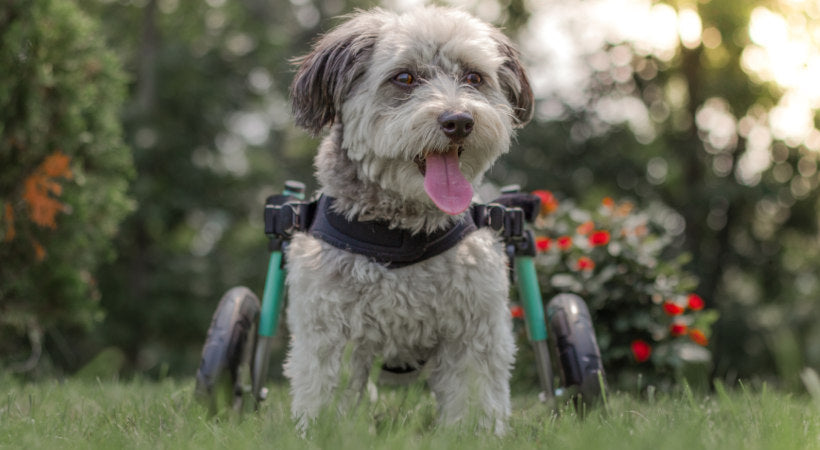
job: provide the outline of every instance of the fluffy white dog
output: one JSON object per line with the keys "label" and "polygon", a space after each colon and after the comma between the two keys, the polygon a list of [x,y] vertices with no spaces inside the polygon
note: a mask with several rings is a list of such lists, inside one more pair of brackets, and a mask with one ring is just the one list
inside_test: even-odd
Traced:
{"label": "fluffy white dog", "polygon": [[[291,90],[296,123],[317,134],[330,125],[316,158],[317,175],[331,222],[341,220],[364,229],[346,233],[367,242],[369,236],[384,248],[384,235],[392,233],[407,240],[432,240],[472,220],[467,212],[475,186],[497,158],[508,150],[513,131],[527,122],[532,114],[532,92],[516,51],[502,33],[465,12],[431,6],[400,15],[378,9],[357,13],[318,40],[311,53],[297,61],[299,68]],[[345,348],[350,346],[350,392],[361,394],[374,362],[380,359],[388,367],[429,370],[428,384],[436,395],[441,423],[450,424],[475,411],[482,426],[502,433],[510,412],[509,379],[515,351],[508,302],[508,271],[502,247],[492,230],[467,228],[456,244],[410,262],[392,261],[389,256],[351,251],[355,245],[316,232],[295,234],[287,253],[289,297],[287,320],[293,337],[284,371],[291,384],[293,414],[303,430],[332,399],[339,386]]]}

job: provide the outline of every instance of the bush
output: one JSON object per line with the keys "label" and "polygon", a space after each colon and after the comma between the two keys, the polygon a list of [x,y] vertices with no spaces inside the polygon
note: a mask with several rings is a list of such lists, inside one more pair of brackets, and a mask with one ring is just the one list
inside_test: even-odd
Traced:
{"label": "bush", "polygon": [[[129,149],[123,144],[119,122],[119,110],[124,94],[124,77],[116,57],[104,48],[96,25],[78,10],[73,2],[42,0],[10,0],[0,4],[0,103],[0,281],[0,365],[11,364],[19,371],[35,368],[44,338],[88,327],[101,317],[94,273],[99,264],[113,256],[110,238],[116,233],[119,222],[133,206],[126,193],[133,166]],[[32,357],[22,363],[33,347]]]}
{"label": "bush", "polygon": [[535,223],[537,253],[536,262],[545,301],[560,293],[569,292],[580,295],[589,305],[609,382],[623,388],[652,385],[663,389],[682,377],[698,376],[688,381],[702,383],[707,380],[711,358],[708,344],[712,324],[717,318],[717,312],[705,308],[705,301],[694,292],[697,282],[683,267],[690,258],[685,254],[673,258],[675,243],[681,239],[683,220],[674,211],[656,204],[641,212],[630,202],[617,202],[607,197],[595,211],[580,208],[570,201],[558,202],[549,191],[535,191],[542,198],[542,210]]}

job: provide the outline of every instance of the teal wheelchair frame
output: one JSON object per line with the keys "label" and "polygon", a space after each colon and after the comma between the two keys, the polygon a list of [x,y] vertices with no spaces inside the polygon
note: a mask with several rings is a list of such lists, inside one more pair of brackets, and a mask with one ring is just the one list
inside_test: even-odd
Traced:
{"label": "teal wheelchair frame", "polygon": [[[511,269],[510,277],[517,281],[518,298],[523,308],[526,333],[534,352],[542,400],[555,405],[557,398],[591,403],[600,397],[605,383],[604,371],[588,308],[581,298],[573,294],[560,294],[550,300],[545,309],[535,267],[535,250],[532,232],[524,228],[525,216],[523,208],[492,203],[481,207],[487,208],[488,226],[497,231],[505,246]],[[221,299],[214,314],[202,352],[201,362],[196,377],[196,396],[215,414],[227,410],[241,411],[252,405],[255,410],[267,396],[268,390],[264,385],[267,380],[273,339],[276,335],[284,301],[286,272],[285,255],[289,239],[269,235],[270,258],[261,303],[250,289],[243,287],[231,288]],[[270,197],[266,203],[266,218],[269,209],[287,207],[290,200],[299,201],[304,199],[304,184],[288,180],[281,195]],[[553,359],[560,379],[560,388],[554,389]],[[518,193],[515,186],[504,189],[504,193]]]}

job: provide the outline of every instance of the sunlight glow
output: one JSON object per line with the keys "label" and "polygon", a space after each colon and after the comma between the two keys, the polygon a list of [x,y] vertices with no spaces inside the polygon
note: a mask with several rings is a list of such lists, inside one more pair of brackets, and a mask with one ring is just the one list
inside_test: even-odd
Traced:
{"label": "sunlight glow", "polygon": [[748,185],[756,185],[760,181],[762,172],[768,168],[771,164],[770,149],[772,142],[772,137],[767,127],[763,125],[754,125],[749,134],[745,151],[738,162],[736,170],[736,178],[742,183]]}
{"label": "sunlight glow", "polygon": [[611,96],[601,98],[595,106],[595,110],[601,119],[610,124],[617,124],[626,123],[640,143],[650,143],[656,136],[656,132],[645,105],[637,98],[630,96],[617,97]]}
{"label": "sunlight glow", "polygon": [[698,47],[701,43],[702,25],[701,18],[695,10],[689,8],[685,8],[680,11],[678,18],[678,31],[682,44],[686,47],[691,49]]}
{"label": "sunlight glow", "polygon": [[702,31],[702,38],[703,44],[706,48],[713,49],[718,48],[722,43],[722,36],[720,30],[714,27],[708,27]]}
{"label": "sunlight glow", "polygon": [[805,5],[792,1],[792,10],[783,2],[783,12],[779,13],[763,7],[757,7],[752,11],[749,26],[749,37],[753,43],[744,50],[741,59],[741,67],[759,82],[773,82],[785,90],[784,95],[770,113],[770,126],[773,137],[793,146],[804,144],[811,149],[817,149],[814,115],[820,107],[820,62],[820,27],[816,21],[807,20],[803,9]]}
{"label": "sunlight glow", "polygon": [[668,5],[663,3],[658,3],[652,7],[650,14],[649,33],[648,37],[653,44],[654,53],[661,59],[667,61],[673,57],[678,43],[678,18],[675,9]]}
{"label": "sunlight glow", "polygon": [[762,7],[757,7],[752,11],[749,29],[749,34],[752,42],[765,47],[775,47],[784,45],[788,40],[788,25],[785,19],[781,15],[774,13],[766,8]]}
{"label": "sunlight glow", "polygon": [[729,103],[724,99],[715,97],[708,99],[695,115],[695,122],[699,131],[705,139],[706,149],[709,153],[717,154],[735,149],[737,142],[737,125],[735,117],[731,114]]}
{"label": "sunlight glow", "polygon": [[[656,134],[647,107],[639,101],[628,101],[622,98],[624,93],[629,93],[633,70],[633,53],[642,56],[652,56],[662,61],[672,61],[680,44],[678,15],[674,8],[665,4],[654,4],[649,0],[592,0],[581,2],[567,2],[560,0],[546,0],[530,3],[533,16],[519,38],[523,54],[528,56],[532,86],[538,98],[557,98],[570,109],[587,109],[588,93],[595,76],[610,79],[624,86],[624,92],[593,107],[605,124],[627,123],[641,141],[651,141]],[[548,120],[558,118],[564,112],[552,102],[549,108],[538,108],[539,117]],[[649,63],[641,65],[638,75],[651,80],[658,71],[650,58]],[[625,108],[619,116],[616,106]],[[609,51],[602,51],[609,45],[613,45]],[[686,25],[687,33],[691,33],[690,25]]]}
{"label": "sunlight glow", "polygon": [[770,124],[774,137],[783,141],[792,146],[797,146],[807,137],[809,132],[813,127],[813,113],[808,103],[807,99],[795,93],[789,93],[784,96],[775,108],[770,111]]}

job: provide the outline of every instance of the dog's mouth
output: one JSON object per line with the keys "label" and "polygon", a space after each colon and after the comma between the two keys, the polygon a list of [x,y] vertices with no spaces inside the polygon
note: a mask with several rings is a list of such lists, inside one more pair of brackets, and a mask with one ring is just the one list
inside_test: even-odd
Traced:
{"label": "dog's mouth", "polygon": [[458,215],[465,211],[470,205],[473,194],[472,186],[462,173],[459,166],[459,158],[464,150],[462,146],[456,144],[452,144],[442,151],[426,151],[414,158],[420,172],[424,177],[424,187],[427,194],[437,207],[444,212],[451,215]]}
{"label": "dog's mouth", "polygon": [[[419,171],[423,176],[426,175],[426,171],[427,165],[426,161],[428,156],[433,151],[426,151],[423,153],[415,156],[413,161],[417,166]],[[457,146],[457,156],[460,158],[464,150],[463,146]]]}

